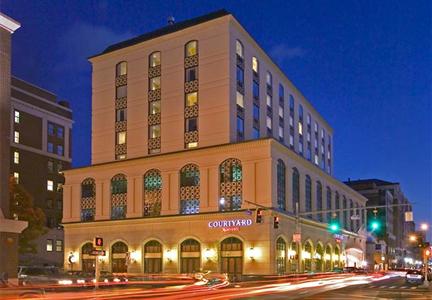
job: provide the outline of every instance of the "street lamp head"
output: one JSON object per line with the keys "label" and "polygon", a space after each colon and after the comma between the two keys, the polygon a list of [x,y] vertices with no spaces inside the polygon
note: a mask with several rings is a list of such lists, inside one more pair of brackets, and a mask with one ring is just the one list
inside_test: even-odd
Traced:
{"label": "street lamp head", "polygon": [[409,235],[409,240],[412,242],[417,241],[417,237],[415,235],[411,235],[410,237]]}
{"label": "street lamp head", "polygon": [[423,231],[427,231],[429,227],[430,226],[426,223],[422,223],[420,226],[420,229]]}

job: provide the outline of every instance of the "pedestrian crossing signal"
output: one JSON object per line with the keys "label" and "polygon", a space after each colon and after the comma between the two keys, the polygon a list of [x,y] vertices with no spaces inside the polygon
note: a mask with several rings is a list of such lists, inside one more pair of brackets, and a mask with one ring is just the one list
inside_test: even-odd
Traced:
{"label": "pedestrian crossing signal", "polygon": [[99,237],[95,237],[94,240],[94,244],[93,242],[94,248],[99,249],[101,249],[103,246],[103,238]]}
{"label": "pedestrian crossing signal", "polygon": [[274,216],[274,229],[278,229],[279,227],[279,217],[278,216]]}

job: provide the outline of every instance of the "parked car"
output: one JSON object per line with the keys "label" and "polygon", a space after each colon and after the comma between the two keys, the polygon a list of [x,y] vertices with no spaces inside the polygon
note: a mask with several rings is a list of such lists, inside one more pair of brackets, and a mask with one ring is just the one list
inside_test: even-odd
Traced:
{"label": "parked car", "polygon": [[424,275],[423,275],[422,271],[418,270],[408,270],[406,276],[406,282],[409,283],[414,283],[419,284],[423,283],[424,279]]}

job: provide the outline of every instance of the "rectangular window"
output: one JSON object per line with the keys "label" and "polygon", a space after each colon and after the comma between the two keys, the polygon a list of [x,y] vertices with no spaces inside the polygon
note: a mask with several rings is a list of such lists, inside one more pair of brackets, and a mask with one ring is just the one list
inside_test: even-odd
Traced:
{"label": "rectangular window", "polygon": [[236,101],[237,105],[243,108],[244,108],[244,97],[241,93],[237,91],[236,94]]}
{"label": "rectangular window", "polygon": [[125,109],[117,109],[116,112],[116,122],[126,121],[127,117],[127,110]]}
{"label": "rectangular window", "polygon": [[272,121],[271,117],[267,116],[266,119],[266,125],[268,129],[271,129],[272,127]]}
{"label": "rectangular window", "polygon": [[161,59],[160,54],[162,53],[158,52],[154,52],[156,53],[151,54],[150,59],[150,67],[152,67],[159,66],[161,63]]}
{"label": "rectangular window", "polygon": [[292,148],[294,145],[294,139],[293,135],[290,135],[289,139],[289,143]]}
{"label": "rectangular window", "polygon": [[47,151],[50,153],[54,153],[54,147],[53,143],[49,142],[47,144]]}
{"label": "rectangular window", "polygon": [[20,112],[16,110],[14,112],[14,122],[17,124],[21,123],[20,122]]}
{"label": "rectangular window", "polygon": [[284,88],[280,83],[279,85],[279,97],[283,102],[284,96]]}
{"label": "rectangular window", "polygon": [[63,167],[62,162],[57,162],[56,167],[56,171],[58,172],[62,171]]}
{"label": "rectangular window", "polygon": [[161,88],[161,78],[159,77],[153,77],[155,78],[150,78],[149,81],[149,88],[151,91],[158,90]]}
{"label": "rectangular window", "polygon": [[243,137],[244,135],[244,120],[239,116],[237,116],[237,132],[240,137]]}
{"label": "rectangular window", "polygon": [[314,161],[317,166],[319,163],[318,156],[316,153],[314,156]]}
{"label": "rectangular window", "polygon": [[311,136],[310,132],[307,132],[307,141],[310,142],[311,140]]}
{"label": "rectangular window", "polygon": [[197,104],[198,102],[198,97],[197,92],[192,92],[194,93],[190,93],[186,94],[186,106],[192,106]]}
{"label": "rectangular window", "polygon": [[260,110],[259,106],[258,106],[254,104],[253,107],[253,118],[258,121],[259,121],[260,117]]}
{"label": "rectangular window", "polygon": [[302,154],[303,152],[303,143],[301,142],[299,142],[299,153]]}
{"label": "rectangular window", "polygon": [[48,135],[53,136],[55,131],[55,127],[53,123],[48,122]]}
{"label": "rectangular window", "polygon": [[53,191],[54,189],[54,182],[51,180],[47,180],[47,190],[49,191]]}
{"label": "rectangular window", "polygon": [[253,126],[252,134],[254,139],[258,139],[260,136],[259,129],[258,129],[254,127]]}
{"label": "rectangular window", "polygon": [[154,125],[149,127],[149,134],[150,138],[156,138],[160,137],[160,125]]}
{"label": "rectangular window", "polygon": [[269,72],[267,72],[266,77],[266,81],[267,85],[271,87],[272,85],[272,74]]}
{"label": "rectangular window", "polygon": [[281,126],[280,125],[278,129],[279,135],[279,136],[282,140],[284,136],[283,131],[283,127]]}
{"label": "rectangular window", "polygon": [[53,200],[51,199],[47,199],[46,202],[46,206],[48,209],[52,209],[53,207]]}
{"label": "rectangular window", "polygon": [[15,164],[19,164],[20,156],[18,151],[14,151],[14,162]]}
{"label": "rectangular window", "polygon": [[299,135],[302,135],[303,133],[303,125],[300,121],[298,124],[298,131]]}
{"label": "rectangular window", "polygon": [[196,148],[198,146],[198,142],[191,142],[187,144],[186,147],[186,148],[190,149],[191,148]]}
{"label": "rectangular window", "polygon": [[53,240],[51,239],[47,239],[46,250],[48,252],[52,252],[53,250]]}
{"label": "rectangular window", "polygon": [[118,160],[125,159],[126,157],[126,155],[124,154],[120,154],[122,155],[117,155],[116,158]]}
{"label": "rectangular window", "polygon": [[259,99],[259,85],[258,83],[254,81],[253,84],[253,98],[255,99]]}
{"label": "rectangular window", "polygon": [[57,126],[57,137],[59,138],[63,138],[64,136],[64,127],[62,126]]}
{"label": "rectangular window", "polygon": [[314,130],[316,134],[318,131],[318,125],[316,121],[314,124]]}
{"label": "rectangular window", "polygon": [[299,105],[299,119],[303,119],[303,106],[301,105]]}
{"label": "rectangular window", "polygon": [[198,71],[197,67],[193,67],[191,68],[187,68],[185,71],[185,81],[188,82],[198,80]]}
{"label": "rectangular window", "polygon": [[122,98],[127,97],[127,86],[125,85],[121,86],[116,87],[116,98],[118,99]]}
{"label": "rectangular window", "polygon": [[20,141],[20,135],[18,131],[14,131],[14,141],[15,143],[19,143]]}
{"label": "rectangular window", "polygon": [[63,251],[63,240],[56,240],[56,252],[60,252]]}
{"label": "rectangular window", "polygon": [[64,149],[62,145],[57,145],[57,153],[59,156],[63,156],[64,154]]}
{"label": "rectangular window", "polygon": [[48,161],[47,164],[48,170],[49,172],[53,172],[54,170],[54,162],[52,161]]}
{"label": "rectangular window", "polygon": [[186,132],[191,132],[196,131],[198,130],[197,125],[198,125],[198,121],[197,118],[189,118],[185,120],[186,124],[185,125]]}
{"label": "rectangular window", "polygon": [[283,108],[282,106],[279,106],[279,117],[282,118],[284,117],[284,113]]}
{"label": "rectangular window", "polygon": [[308,112],[307,117],[307,124],[310,125],[311,123],[311,116]]}
{"label": "rectangular window", "polygon": [[253,57],[252,60],[252,68],[253,72],[258,73],[258,67],[259,67],[257,58],[255,57]]}
{"label": "rectangular window", "polygon": [[62,210],[63,206],[63,203],[61,199],[58,199],[57,202],[57,208],[58,210]]}
{"label": "rectangular window", "polygon": [[294,111],[294,107],[295,103],[294,103],[295,101],[293,96],[291,95],[289,96],[290,102],[290,110],[293,111]]}
{"label": "rectangular window", "polygon": [[125,144],[126,142],[126,131],[121,131],[123,132],[117,132],[117,138],[116,142],[118,145]]}
{"label": "rectangular window", "polygon": [[294,126],[293,121],[294,123],[294,120],[292,116],[290,116],[289,121],[290,126],[293,127]]}
{"label": "rectangular window", "polygon": [[238,66],[237,67],[236,75],[237,80],[237,84],[242,87],[244,86],[244,72],[242,68]]}
{"label": "rectangular window", "polygon": [[18,172],[14,172],[13,175],[14,178],[16,183],[18,184],[19,182],[19,173]]}
{"label": "rectangular window", "polygon": [[161,111],[161,107],[160,109],[161,102],[159,101],[153,101],[149,103],[149,114],[152,115],[159,114]]}
{"label": "rectangular window", "polygon": [[271,96],[267,94],[266,97],[266,102],[267,106],[272,107],[272,97]]}

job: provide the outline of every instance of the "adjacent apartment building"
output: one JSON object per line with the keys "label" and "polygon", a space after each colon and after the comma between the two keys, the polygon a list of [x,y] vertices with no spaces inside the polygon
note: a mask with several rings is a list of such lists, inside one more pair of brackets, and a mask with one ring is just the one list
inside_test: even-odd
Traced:
{"label": "adjacent apartment building", "polygon": [[[386,250],[384,255],[379,255],[375,262],[394,268],[405,266],[405,257],[411,256],[413,246],[409,239],[409,234],[414,233],[415,227],[413,220],[406,220],[405,216],[406,212],[412,212],[412,206],[402,190],[399,182],[391,182],[379,179],[363,179],[361,180],[347,181],[346,184],[364,196],[368,199],[367,206],[372,208],[368,210],[368,219],[377,219],[382,223],[382,228],[374,234],[379,242],[377,244],[376,250],[381,251],[381,244],[385,245]],[[374,214],[373,206],[389,205],[384,208],[377,208]]]}
{"label": "adjacent apartment building", "polygon": [[62,195],[62,187],[65,180],[61,170],[70,168],[72,157],[71,149],[72,111],[66,101],[58,101],[56,95],[52,93],[16,77],[11,77],[11,115],[10,172],[17,182],[33,197],[34,205],[43,209],[46,216],[48,233],[37,239],[37,254],[20,255],[20,264],[26,264],[39,265],[43,264],[54,265],[62,265],[64,242],[63,230],[61,224],[63,204]]}
{"label": "adjacent apartment building", "polygon": [[[235,18],[228,12],[224,10],[170,25],[109,47],[89,59],[92,64],[92,166],[65,171],[63,218],[65,233],[65,268],[93,271],[96,260],[90,254],[94,236],[103,237],[107,255],[100,258],[101,269],[114,272],[191,273],[202,270],[228,273],[235,277],[252,274],[281,274],[298,271],[305,272],[330,270],[345,265],[359,265],[363,263],[366,238],[361,231],[366,216],[364,210],[367,199],[333,177],[333,131],[330,126]],[[328,230],[328,222],[336,217],[344,227],[336,239]],[[298,231],[295,224],[297,212],[300,216]],[[258,217],[256,207],[263,208]],[[300,230],[302,235],[292,236]]]}

